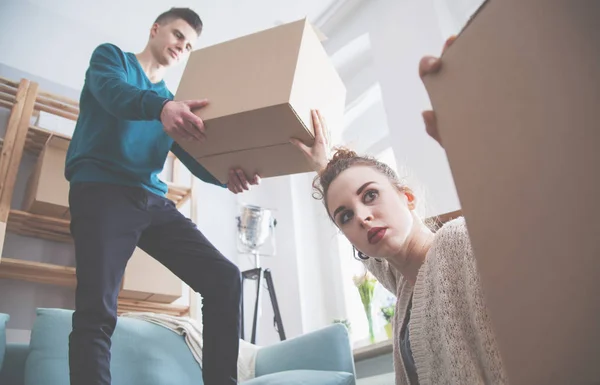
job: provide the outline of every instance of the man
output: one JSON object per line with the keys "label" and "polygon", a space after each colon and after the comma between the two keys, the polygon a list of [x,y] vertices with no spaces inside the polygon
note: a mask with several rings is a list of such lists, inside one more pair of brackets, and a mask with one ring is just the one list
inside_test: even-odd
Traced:
{"label": "man", "polygon": [[203,297],[204,350],[203,377],[206,385],[236,384],[240,320],[241,280],[239,269],[216,250],[191,221],[184,217],[165,196],[168,187],[158,178],[169,151],[173,152],[195,176],[208,183],[226,187],[234,193],[239,193],[260,182],[257,175],[250,182],[240,170],[232,171],[228,184],[222,185],[176,143],[168,134],[178,133],[190,140],[204,141],[206,134],[203,121],[191,112],[204,106],[209,102],[201,100],[175,102],[163,80],[165,71],[189,54],[202,29],[202,21],[196,13],[186,8],[173,8],[158,17],[152,26],[146,48],[139,54],[125,53],[112,44],[101,44],[92,54],[80,100],[80,114],[67,155],[65,175],[71,184],[69,200],[71,216],[71,231],[75,244],[77,276],[76,303],[69,343],[70,376],[72,385],[107,385],[111,383],[110,366],[111,339],[116,323],[117,296],[126,265],[136,245],[167,267]]}

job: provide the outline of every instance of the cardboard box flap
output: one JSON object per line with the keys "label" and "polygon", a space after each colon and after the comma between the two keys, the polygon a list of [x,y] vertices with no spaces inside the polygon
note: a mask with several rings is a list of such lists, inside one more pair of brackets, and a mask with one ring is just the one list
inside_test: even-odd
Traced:
{"label": "cardboard box flap", "polygon": [[[299,173],[308,172],[313,171],[303,155],[292,143],[267,147],[244,150],[226,154],[222,154],[206,157],[201,159],[202,165],[216,178],[222,183],[228,182],[228,175],[230,167],[240,168],[249,176],[253,175],[257,173],[263,178]],[[253,162],[247,162],[250,158]]]}
{"label": "cardboard box flap", "polygon": [[187,152],[202,163],[201,159],[205,157],[234,152],[250,148],[260,148],[275,145],[289,143],[290,137],[296,137],[309,143],[313,137],[298,120],[297,116],[289,104],[283,104],[249,112],[222,117],[212,121],[213,125],[217,125],[220,129],[207,132],[208,141],[203,144],[193,141],[179,141],[180,146]]}
{"label": "cardboard box flap", "polygon": [[66,152],[68,149],[70,142],[70,138],[59,135],[51,134],[46,142],[46,146],[55,148]]}
{"label": "cardboard box flap", "polygon": [[62,218],[67,218],[70,216],[68,199],[69,191],[69,184],[64,175],[64,166],[66,159],[67,150],[70,142],[69,138],[62,135],[57,135],[51,134],[46,141],[39,155],[34,169],[28,180],[23,205],[23,210],[33,213]]}
{"label": "cardboard box flap", "polygon": [[304,21],[299,21],[248,35],[191,52],[174,100],[182,100],[208,98],[209,106],[194,112],[205,121],[208,129],[210,129],[210,120],[220,117],[284,103],[289,100],[300,43],[304,29]]}
{"label": "cardboard box flap", "polygon": [[[307,23],[305,33],[301,43],[300,52],[292,90],[290,97],[290,104],[307,130],[314,136],[311,109],[319,109],[326,120],[328,128],[343,129],[346,97],[346,88],[334,65],[322,44],[320,42],[317,35],[311,32],[312,26]],[[312,96],[308,99],[306,95]]]}
{"label": "cardboard box flap", "polygon": [[64,173],[64,165],[66,161],[66,154],[69,143],[69,140],[59,136],[51,135],[47,141],[38,161],[39,172],[36,192],[35,196],[37,201],[43,201],[48,207],[55,206],[55,210],[57,210],[64,213],[68,208],[69,183],[65,180]]}
{"label": "cardboard box flap", "polygon": [[426,77],[424,81],[437,117],[439,128],[470,233],[486,300],[510,384],[591,384],[600,382],[600,327],[600,303],[596,294],[600,292],[600,250],[597,236],[600,232],[600,179],[597,168],[600,163],[598,116],[597,111],[600,104],[600,2],[570,2],[558,0],[488,0],[444,55],[442,69],[439,74]]}

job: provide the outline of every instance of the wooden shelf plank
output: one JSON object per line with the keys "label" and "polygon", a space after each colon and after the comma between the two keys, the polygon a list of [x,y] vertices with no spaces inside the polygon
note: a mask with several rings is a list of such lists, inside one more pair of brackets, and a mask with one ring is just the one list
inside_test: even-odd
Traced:
{"label": "wooden shelf plank", "polygon": [[42,283],[74,288],[76,285],[75,267],[62,266],[38,262],[3,257],[0,261],[0,278],[21,280],[31,282]]}
{"label": "wooden shelf plank", "polygon": [[171,200],[175,203],[178,208],[182,206],[187,200],[191,198],[191,187],[183,186],[176,185],[170,182],[166,182],[168,187],[167,198]]}
{"label": "wooden shelf plank", "polygon": [[41,151],[48,140],[50,136],[56,136],[61,137],[66,139],[70,139],[70,137],[62,134],[56,133],[34,125],[30,125],[27,134],[25,145],[25,150],[31,154],[37,156]]}
{"label": "wooden shelf plank", "polygon": [[61,219],[48,216],[33,214],[24,211],[12,209],[9,213],[7,228],[8,231],[17,234],[61,242],[72,243],[72,238],[70,232],[70,221],[67,219]]}
{"label": "wooden shelf plank", "polygon": [[5,101],[4,100],[0,100],[0,107],[3,107],[7,109],[12,109],[12,108],[14,105],[14,103]]}
{"label": "wooden shelf plank", "polygon": [[[34,237],[58,242],[71,243],[73,242],[70,231],[70,219],[63,219],[26,212],[21,210],[11,209],[9,213],[7,225],[7,231],[20,235]],[[168,195],[168,198],[173,200],[178,205],[182,204],[190,197],[190,191],[184,196]]]}
{"label": "wooden shelf plank", "polygon": [[12,108],[16,102],[16,97],[18,89],[18,84],[7,80],[0,77],[0,106],[4,107],[8,109],[12,109]]}
{"label": "wooden shelf plank", "polygon": [[[75,267],[63,266],[39,262],[17,259],[3,257],[0,261],[0,278],[18,280],[29,282],[47,284],[71,288],[75,289],[77,280]],[[139,301],[120,298],[118,300],[118,313],[121,314],[127,312],[153,312],[181,316],[186,315],[189,311],[189,306],[177,304],[168,304],[145,301]]]}
{"label": "wooden shelf plank", "polygon": [[16,82],[3,77],[0,77],[0,84],[6,85],[13,88],[17,88],[19,86],[19,82]]}

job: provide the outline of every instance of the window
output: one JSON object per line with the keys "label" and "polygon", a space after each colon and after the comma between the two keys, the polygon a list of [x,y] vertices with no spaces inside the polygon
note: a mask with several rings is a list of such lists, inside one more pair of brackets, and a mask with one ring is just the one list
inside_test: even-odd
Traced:
{"label": "window", "polygon": [[[346,278],[345,287],[347,295],[346,302],[347,314],[352,330],[351,338],[353,343],[357,346],[365,345],[369,343],[369,335],[368,324],[364,308],[358,291],[353,282],[352,277],[359,276],[365,273],[365,268],[362,262],[353,258],[353,248],[341,233],[339,239],[341,254],[342,252],[343,276]],[[381,308],[395,303],[395,296],[384,288],[381,284],[377,283],[375,287],[372,305],[372,311],[373,325],[376,341],[382,341],[388,338],[384,327],[386,323],[382,313]],[[379,160],[386,163],[397,172],[397,165],[393,149],[388,146],[378,153],[367,151],[366,152],[373,155]]]}

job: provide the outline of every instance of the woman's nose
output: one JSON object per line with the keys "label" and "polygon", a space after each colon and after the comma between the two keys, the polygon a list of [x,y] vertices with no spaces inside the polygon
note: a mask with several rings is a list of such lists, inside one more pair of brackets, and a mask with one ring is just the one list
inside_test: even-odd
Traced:
{"label": "woman's nose", "polygon": [[361,226],[364,227],[373,221],[373,218],[372,213],[368,212],[363,212],[357,217],[359,217]]}

